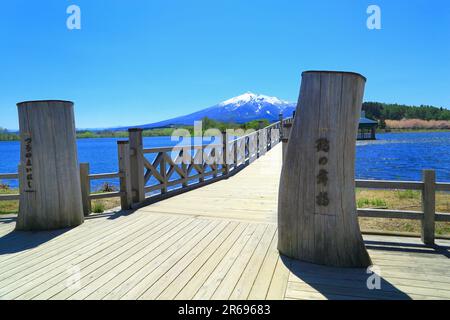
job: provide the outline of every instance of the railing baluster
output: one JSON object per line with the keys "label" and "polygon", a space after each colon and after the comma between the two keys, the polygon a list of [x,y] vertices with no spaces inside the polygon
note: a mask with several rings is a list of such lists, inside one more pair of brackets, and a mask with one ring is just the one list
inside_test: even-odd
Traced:
{"label": "railing baluster", "polygon": [[145,188],[144,173],[143,148],[142,129],[129,129],[129,138],[130,160],[130,171],[132,191],[132,197],[133,203],[139,203],[145,200],[145,193],[144,186]]}
{"label": "railing baluster", "polygon": [[127,210],[131,209],[132,205],[132,190],[131,181],[130,166],[129,141],[118,141],[118,153],[120,188],[120,192],[124,194],[121,195],[121,210]]}
{"label": "railing baluster", "polygon": [[89,163],[80,163],[80,173],[81,191],[83,210],[84,216],[88,216],[92,211],[91,206],[91,201],[90,196],[91,192],[90,183],[90,179],[89,175],[90,171],[90,167]]}
{"label": "railing baluster", "polygon": [[422,240],[424,244],[429,245],[434,245],[435,241],[435,210],[436,176],[434,170],[423,170],[423,179],[422,204],[423,209],[422,232]]}
{"label": "railing baluster", "polygon": [[162,176],[164,181],[161,190],[161,194],[163,194],[167,193],[168,189],[167,188],[168,181],[166,167],[166,161],[165,156],[163,153],[160,164],[160,175]]}
{"label": "railing baluster", "polygon": [[223,154],[222,160],[223,162],[223,175],[228,175],[230,170],[229,161],[229,144],[228,137],[226,131],[222,132]]}
{"label": "railing baluster", "polygon": [[188,155],[184,153],[188,150],[186,149],[182,149],[180,154],[181,156],[181,167],[184,174],[183,178],[182,187],[184,188],[188,186],[188,167],[186,163],[185,164],[185,159],[187,156]]}
{"label": "railing baluster", "polygon": [[238,167],[239,162],[237,161],[239,161],[238,156],[239,156],[238,149],[238,137],[236,137],[233,143],[234,143],[234,169],[235,171]]}

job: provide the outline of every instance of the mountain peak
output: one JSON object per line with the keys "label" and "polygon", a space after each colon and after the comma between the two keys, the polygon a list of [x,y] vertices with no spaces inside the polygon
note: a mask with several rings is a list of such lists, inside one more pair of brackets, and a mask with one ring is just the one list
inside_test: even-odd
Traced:
{"label": "mountain peak", "polygon": [[266,95],[257,94],[250,92],[248,92],[243,94],[225,101],[219,104],[221,106],[233,105],[237,106],[251,102],[256,102],[260,103],[264,102],[272,104],[288,104],[288,102],[275,97],[266,96]]}
{"label": "mountain peak", "polygon": [[267,119],[271,122],[277,121],[281,112],[286,117],[291,116],[296,107],[296,103],[290,103],[281,99],[264,95],[248,92],[208,108],[183,116],[155,123],[138,126],[145,129],[181,125],[193,125],[194,122],[200,120],[205,117],[222,122],[233,123],[243,123],[255,120]]}

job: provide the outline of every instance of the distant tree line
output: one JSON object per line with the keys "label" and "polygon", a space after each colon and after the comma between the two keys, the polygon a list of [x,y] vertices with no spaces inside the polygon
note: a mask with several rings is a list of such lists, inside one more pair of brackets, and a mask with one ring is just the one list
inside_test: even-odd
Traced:
{"label": "distant tree line", "polygon": [[0,141],[12,141],[19,140],[19,136],[16,134],[8,131],[8,130],[1,127],[0,128]]}
{"label": "distant tree line", "polygon": [[391,120],[414,119],[419,119],[428,121],[431,120],[450,120],[450,110],[448,109],[425,105],[417,106],[412,106],[396,104],[390,104],[374,102],[364,102],[362,108],[366,113],[366,117],[375,120]]}
{"label": "distant tree line", "polygon": [[[221,122],[206,117],[202,119],[202,125],[203,133],[209,129],[215,128],[221,131],[228,129],[242,129],[246,130],[251,129],[257,130],[261,124],[264,127],[269,125],[269,121],[265,119],[261,120],[256,120],[242,124]],[[81,139],[92,138],[128,138],[128,131],[100,130],[96,131],[84,130],[79,130],[77,133],[77,138]],[[159,128],[144,130],[143,135],[144,137],[163,136],[169,136],[177,129],[185,129],[190,132],[191,135],[194,135],[194,126],[176,126],[168,128]],[[10,141],[19,140],[20,138],[18,134],[10,132],[6,129],[0,128],[0,141]]]}

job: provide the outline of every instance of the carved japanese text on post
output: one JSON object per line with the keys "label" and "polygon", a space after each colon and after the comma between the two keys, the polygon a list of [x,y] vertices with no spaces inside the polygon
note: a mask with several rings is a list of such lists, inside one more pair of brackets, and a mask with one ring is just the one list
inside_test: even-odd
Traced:
{"label": "carved japanese text on post", "polygon": [[25,135],[24,137],[25,159],[24,169],[25,175],[25,192],[34,192],[33,187],[33,158],[32,139],[30,135]]}
{"label": "carved japanese text on post", "polygon": [[[328,164],[328,160],[327,155],[323,155],[325,156],[320,156],[318,163],[320,167],[319,171],[316,177],[317,184],[327,188],[328,182],[328,175],[329,173],[325,166]],[[327,207],[330,203],[329,195],[326,189],[318,193],[316,197],[316,205],[323,207]],[[316,149],[318,153],[323,153],[327,154],[330,150],[330,144],[328,138],[321,138],[316,141]]]}

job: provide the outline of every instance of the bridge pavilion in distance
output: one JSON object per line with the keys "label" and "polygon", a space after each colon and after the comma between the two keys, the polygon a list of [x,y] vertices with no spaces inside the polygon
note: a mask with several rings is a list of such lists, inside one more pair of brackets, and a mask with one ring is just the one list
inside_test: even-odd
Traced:
{"label": "bridge pavilion in distance", "polygon": [[378,122],[370,119],[366,118],[365,113],[365,111],[362,111],[359,123],[358,135],[357,139],[360,140],[376,140],[376,129],[378,126]]}

